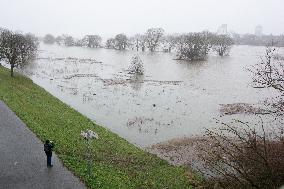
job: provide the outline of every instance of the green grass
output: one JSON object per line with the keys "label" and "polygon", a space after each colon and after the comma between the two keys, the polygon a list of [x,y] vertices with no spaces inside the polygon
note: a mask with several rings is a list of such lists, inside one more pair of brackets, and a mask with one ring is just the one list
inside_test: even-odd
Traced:
{"label": "green grass", "polygon": [[[136,147],[105,128],[97,125],[89,119],[79,113],[50,94],[27,78],[15,73],[15,78],[11,78],[8,69],[0,66],[0,99],[4,101],[26,124],[41,140],[50,139],[54,141],[56,145],[55,151],[65,166],[81,179],[90,188],[112,188],[116,189],[121,188],[169,188],[178,189],[191,188],[190,180],[193,176],[183,167],[178,167],[170,165],[165,161]],[[91,178],[87,173],[87,163],[85,154],[86,150],[86,144],[80,135],[81,130],[85,130],[90,129],[98,133],[100,139],[92,142],[93,160]]]}

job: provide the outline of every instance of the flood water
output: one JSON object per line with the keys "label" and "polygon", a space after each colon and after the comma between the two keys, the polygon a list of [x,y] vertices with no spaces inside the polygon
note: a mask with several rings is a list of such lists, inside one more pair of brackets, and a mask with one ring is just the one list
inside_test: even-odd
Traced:
{"label": "flood water", "polygon": [[143,77],[129,74],[127,70],[130,65],[132,56],[138,52],[132,51],[120,51],[105,49],[93,49],[77,47],[65,47],[54,45],[41,45],[38,59],[26,69],[29,77],[36,83],[61,100],[99,124],[111,130],[132,143],[142,147],[175,138],[200,134],[205,127],[215,126],[214,118],[220,117],[220,104],[239,103],[256,103],[272,95],[270,90],[253,89],[250,85],[251,80],[250,73],[244,68],[259,62],[260,58],[265,52],[265,47],[239,46],[233,46],[230,57],[219,57],[211,54],[207,61],[195,62],[177,61],[174,54],[160,52],[152,53],[147,52],[139,54],[144,64],[145,73]]}

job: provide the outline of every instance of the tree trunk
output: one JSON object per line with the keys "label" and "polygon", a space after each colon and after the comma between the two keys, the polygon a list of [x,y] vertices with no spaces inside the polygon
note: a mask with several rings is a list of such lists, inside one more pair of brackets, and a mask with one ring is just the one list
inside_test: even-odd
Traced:
{"label": "tree trunk", "polygon": [[11,64],[11,77],[14,77],[14,64]]}

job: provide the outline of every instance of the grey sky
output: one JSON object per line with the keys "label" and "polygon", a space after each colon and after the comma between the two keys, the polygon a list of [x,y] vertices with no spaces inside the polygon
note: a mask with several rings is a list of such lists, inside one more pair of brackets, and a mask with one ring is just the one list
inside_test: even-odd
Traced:
{"label": "grey sky", "polygon": [[199,31],[207,29],[215,32],[219,26],[224,23],[228,24],[228,29],[240,33],[254,33],[255,26],[259,24],[263,26],[264,33],[268,34],[272,33],[277,34],[284,33],[284,0],[0,0],[0,27],[5,27],[14,30],[20,30],[26,32],[31,32],[40,35],[51,33],[56,35],[67,33],[78,37],[87,34],[99,34],[103,36],[111,36],[123,32],[127,34],[144,33],[148,27],[163,27],[167,33]]}

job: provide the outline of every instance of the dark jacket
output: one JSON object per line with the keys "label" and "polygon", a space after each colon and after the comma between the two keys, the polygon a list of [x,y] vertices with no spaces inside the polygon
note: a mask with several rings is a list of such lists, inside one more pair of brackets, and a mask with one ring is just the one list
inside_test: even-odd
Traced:
{"label": "dark jacket", "polygon": [[44,146],[44,150],[47,156],[52,156],[52,148],[55,146],[53,144],[49,143],[45,143]]}

